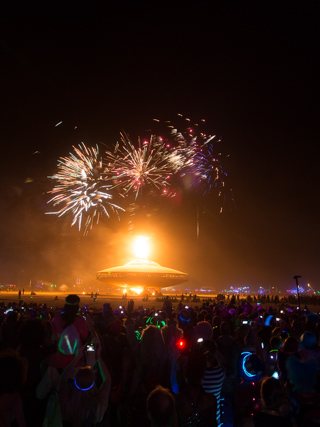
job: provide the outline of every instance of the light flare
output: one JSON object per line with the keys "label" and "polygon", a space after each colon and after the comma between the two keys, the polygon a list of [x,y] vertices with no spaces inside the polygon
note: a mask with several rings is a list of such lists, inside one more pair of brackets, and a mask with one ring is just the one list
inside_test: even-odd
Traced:
{"label": "light flare", "polygon": [[139,259],[144,260],[146,260],[150,252],[149,238],[144,236],[138,236],[135,240],[133,244],[133,248],[135,256]]}

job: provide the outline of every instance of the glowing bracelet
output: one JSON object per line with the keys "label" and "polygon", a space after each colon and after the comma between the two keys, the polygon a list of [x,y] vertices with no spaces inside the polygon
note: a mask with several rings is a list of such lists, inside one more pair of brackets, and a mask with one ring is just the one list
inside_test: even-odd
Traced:
{"label": "glowing bracelet", "polygon": [[92,384],[90,387],[86,388],[82,388],[77,385],[76,379],[74,379],[74,383],[77,389],[81,390],[82,391],[87,391],[89,390],[94,386],[95,382],[94,380]]}

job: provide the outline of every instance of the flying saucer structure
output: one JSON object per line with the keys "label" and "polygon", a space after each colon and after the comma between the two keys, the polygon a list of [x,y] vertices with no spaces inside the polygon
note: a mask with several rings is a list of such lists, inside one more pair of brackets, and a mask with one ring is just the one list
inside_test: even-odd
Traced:
{"label": "flying saucer structure", "polygon": [[161,288],[173,286],[186,282],[189,278],[188,274],[174,269],[164,267],[155,262],[148,260],[133,260],[122,266],[114,267],[99,271],[96,274],[97,281],[98,280],[108,284],[124,288],[131,287],[140,287]]}

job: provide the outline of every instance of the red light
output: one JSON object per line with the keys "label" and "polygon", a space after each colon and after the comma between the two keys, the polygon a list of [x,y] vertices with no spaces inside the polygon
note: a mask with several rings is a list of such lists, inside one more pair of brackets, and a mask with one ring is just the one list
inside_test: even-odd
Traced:
{"label": "red light", "polygon": [[181,350],[182,349],[184,348],[186,344],[185,340],[182,340],[182,339],[178,341],[178,346]]}

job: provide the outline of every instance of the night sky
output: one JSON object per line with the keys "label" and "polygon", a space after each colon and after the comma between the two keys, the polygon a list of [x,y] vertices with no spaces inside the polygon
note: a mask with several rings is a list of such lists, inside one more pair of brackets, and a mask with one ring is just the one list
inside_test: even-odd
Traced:
{"label": "night sky", "polygon": [[[228,173],[227,186],[233,191],[234,202],[227,200],[222,215],[214,196],[204,207],[203,201],[182,193],[178,204],[150,200],[131,233],[145,232],[151,236],[154,249],[152,258],[162,265],[188,272],[193,285],[212,286],[218,290],[230,286],[277,286],[283,290],[294,286],[293,275],[301,275],[301,285],[308,283],[319,289],[319,144],[319,15],[315,2],[272,2],[199,1],[104,2],[108,5],[51,2],[35,7],[19,2],[2,2],[0,10],[1,119],[0,220],[0,283],[25,283],[40,280],[71,284],[79,277],[86,284],[96,284],[95,271],[131,260],[127,242],[130,235],[125,219],[103,218],[86,237],[75,227],[70,227],[71,219],[48,215],[47,192],[52,184],[47,177],[56,172],[58,158],[69,154],[73,146],[83,141],[88,146],[112,147],[119,138],[119,132],[125,130],[134,138],[150,128],[153,118],[175,121],[179,112],[197,122],[204,117],[210,132],[222,138],[223,152],[229,155],[225,168]],[[200,213],[200,236],[196,237],[197,209]]]}

